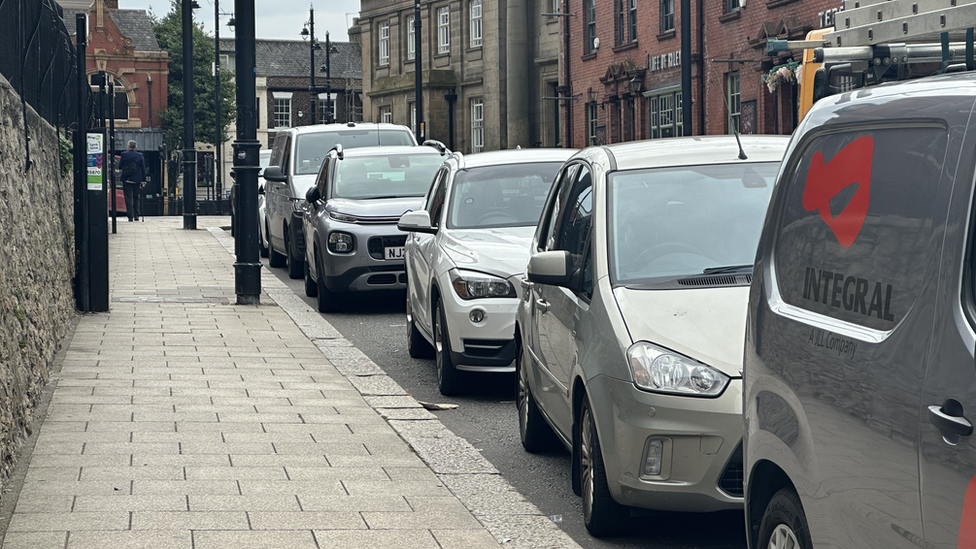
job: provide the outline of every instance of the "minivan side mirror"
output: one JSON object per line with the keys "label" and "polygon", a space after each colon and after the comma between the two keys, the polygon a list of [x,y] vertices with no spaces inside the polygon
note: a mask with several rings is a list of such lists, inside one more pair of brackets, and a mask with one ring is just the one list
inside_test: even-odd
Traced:
{"label": "minivan side mirror", "polygon": [[437,233],[437,228],[431,226],[431,222],[429,212],[425,210],[413,211],[404,213],[400,218],[397,224],[398,230],[409,232],[415,232],[433,234]]}
{"label": "minivan side mirror", "polygon": [[317,186],[312,186],[314,187],[309,188],[305,195],[306,201],[310,204],[317,202],[321,197],[319,190]]}
{"label": "minivan side mirror", "polygon": [[530,258],[526,270],[527,277],[531,282],[550,285],[569,287],[572,281],[573,270],[571,254],[565,250],[556,250],[537,253]]}
{"label": "minivan side mirror", "polygon": [[277,166],[268,166],[264,171],[263,176],[265,180],[280,182],[287,182],[287,178],[283,173],[281,167]]}

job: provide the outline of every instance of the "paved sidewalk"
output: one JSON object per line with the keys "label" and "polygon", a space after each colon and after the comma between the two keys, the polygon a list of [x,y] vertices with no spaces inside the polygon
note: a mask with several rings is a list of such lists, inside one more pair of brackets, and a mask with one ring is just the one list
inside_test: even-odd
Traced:
{"label": "paved sidewalk", "polygon": [[117,235],[110,235],[111,312],[80,316],[58,372],[52,377],[53,394],[31,453],[17,468],[27,472],[2,542],[3,549],[40,548],[183,549],[238,548],[395,548],[399,549],[574,548],[578,546],[503,480],[472,446],[454,435],[270,273],[265,272],[260,306],[237,306],[234,292],[233,241],[219,226],[230,224],[228,217],[200,217],[197,231],[183,231],[181,216],[119,223]]}

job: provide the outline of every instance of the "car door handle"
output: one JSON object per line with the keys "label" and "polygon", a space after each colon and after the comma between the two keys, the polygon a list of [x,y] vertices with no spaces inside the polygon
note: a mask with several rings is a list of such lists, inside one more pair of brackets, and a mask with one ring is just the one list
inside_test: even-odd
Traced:
{"label": "car door handle", "polygon": [[550,306],[548,302],[540,298],[535,301],[537,307],[544,315],[548,311]]}
{"label": "car door handle", "polygon": [[928,408],[929,421],[941,431],[964,436],[968,436],[972,434],[973,430],[972,424],[963,416],[963,409],[961,403],[955,399],[947,398],[942,406],[936,405],[930,405]]}

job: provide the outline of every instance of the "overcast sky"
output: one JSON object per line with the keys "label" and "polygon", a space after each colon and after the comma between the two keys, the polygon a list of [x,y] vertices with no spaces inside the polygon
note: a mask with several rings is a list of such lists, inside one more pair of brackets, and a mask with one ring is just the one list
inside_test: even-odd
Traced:
{"label": "overcast sky", "polygon": [[[325,39],[325,32],[329,31],[331,40],[343,42],[348,40],[347,30],[354,17],[358,17],[360,4],[358,0],[254,0],[256,15],[256,38],[300,40],[302,27],[309,19],[309,7],[314,7],[316,37],[323,43]],[[165,16],[170,10],[171,0],[119,0],[119,8],[124,9],[140,9],[151,10],[159,17]],[[195,22],[202,23],[206,33],[213,36],[215,13],[215,0],[197,0],[201,8],[194,16]],[[234,9],[235,0],[217,0],[222,14],[220,33],[221,37],[233,37],[233,30],[225,25]]]}

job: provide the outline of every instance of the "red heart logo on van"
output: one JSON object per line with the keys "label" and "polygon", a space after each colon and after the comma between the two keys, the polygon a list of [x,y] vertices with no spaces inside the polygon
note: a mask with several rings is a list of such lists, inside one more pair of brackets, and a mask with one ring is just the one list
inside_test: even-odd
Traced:
{"label": "red heart logo on van", "polygon": [[[869,136],[864,136],[848,144],[831,159],[829,163],[825,163],[822,153],[818,151],[814,153],[808,170],[802,203],[804,208],[809,211],[817,210],[840,244],[846,248],[854,243],[862,227],[868,211],[873,154],[873,139]],[[831,213],[829,201],[851,184],[859,185],[847,206],[835,217]]]}

